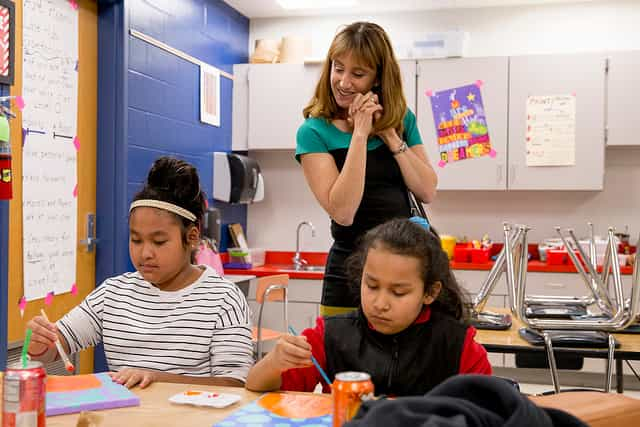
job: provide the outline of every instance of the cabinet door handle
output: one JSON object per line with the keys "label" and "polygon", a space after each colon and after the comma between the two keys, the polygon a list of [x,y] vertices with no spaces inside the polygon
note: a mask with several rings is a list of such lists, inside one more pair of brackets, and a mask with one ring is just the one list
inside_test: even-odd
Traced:
{"label": "cabinet door handle", "polygon": [[510,184],[511,184],[515,183],[516,179],[516,166],[514,165],[512,165],[510,169],[509,176],[509,180]]}

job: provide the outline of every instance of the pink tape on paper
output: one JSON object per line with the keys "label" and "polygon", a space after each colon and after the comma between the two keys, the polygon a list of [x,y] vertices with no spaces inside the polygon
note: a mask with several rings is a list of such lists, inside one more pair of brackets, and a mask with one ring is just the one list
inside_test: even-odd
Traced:
{"label": "pink tape on paper", "polygon": [[489,155],[491,158],[495,158],[497,156],[497,152],[493,149],[491,149],[489,153]]}
{"label": "pink tape on paper", "polygon": [[73,191],[73,197],[76,198],[77,198],[78,194],[78,185],[76,184]]}
{"label": "pink tape on paper", "polygon": [[74,148],[75,146],[77,152],[78,151],[80,150],[80,142],[78,137],[76,135],[73,140]]}
{"label": "pink tape on paper", "polygon": [[76,283],[73,283],[71,287],[71,291],[70,291],[72,295],[77,295],[78,293],[78,291]]}
{"label": "pink tape on paper", "polygon": [[69,0],[69,3],[74,10],[78,10],[78,4],[76,0]]}
{"label": "pink tape on paper", "polygon": [[576,92],[572,92],[572,94],[571,95],[575,97],[576,97]]}
{"label": "pink tape on paper", "polygon": [[444,168],[446,165],[448,163],[443,160],[441,160],[438,162],[438,166],[441,168]]}
{"label": "pink tape on paper", "polygon": [[19,307],[21,319],[24,315],[24,312],[26,308],[27,302],[25,297],[23,296],[22,296],[19,301],[18,305]]}
{"label": "pink tape on paper", "polygon": [[425,94],[428,97],[432,97],[433,95],[433,94],[432,90],[427,90],[426,89]]}
{"label": "pink tape on paper", "polygon": [[484,84],[483,80],[477,80],[475,83],[476,86],[480,88],[484,85]]}
{"label": "pink tape on paper", "polygon": [[15,101],[15,103],[19,110],[23,110],[25,106],[25,104],[24,100],[22,96],[16,96]]}
{"label": "pink tape on paper", "polygon": [[46,294],[44,302],[48,306],[52,304],[54,296],[54,292],[52,291],[51,291]]}

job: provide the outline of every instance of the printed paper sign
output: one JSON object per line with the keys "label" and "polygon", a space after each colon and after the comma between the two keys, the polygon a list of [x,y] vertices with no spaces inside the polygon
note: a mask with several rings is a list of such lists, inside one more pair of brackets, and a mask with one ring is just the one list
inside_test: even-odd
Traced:
{"label": "printed paper sign", "polygon": [[478,81],[474,84],[428,93],[430,99],[437,135],[439,158],[438,166],[443,167],[448,163],[485,156],[495,157],[495,152],[492,148],[480,89],[483,82]]}

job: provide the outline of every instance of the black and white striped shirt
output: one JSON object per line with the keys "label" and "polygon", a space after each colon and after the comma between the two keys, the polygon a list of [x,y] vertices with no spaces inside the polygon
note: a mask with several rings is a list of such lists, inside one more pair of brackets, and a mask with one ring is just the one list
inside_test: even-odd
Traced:
{"label": "black and white striped shirt", "polygon": [[140,368],[193,376],[221,376],[235,378],[244,381],[253,362],[253,349],[249,307],[243,294],[237,286],[224,279],[212,268],[206,267],[199,279],[188,287],[174,292],[162,291],[143,279],[138,272],[128,273],[107,279],[82,302],[58,321],[57,326],[69,344],[71,353],[103,342],[109,369],[115,371],[125,368]]}

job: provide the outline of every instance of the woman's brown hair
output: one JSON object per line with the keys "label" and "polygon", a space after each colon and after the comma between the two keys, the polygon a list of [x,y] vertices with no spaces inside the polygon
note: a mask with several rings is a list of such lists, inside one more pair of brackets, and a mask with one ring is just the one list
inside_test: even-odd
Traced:
{"label": "woman's brown hair", "polygon": [[330,47],[323,65],[321,75],[312,98],[303,111],[304,118],[313,117],[322,117],[328,120],[336,118],[339,114],[339,109],[331,89],[331,70],[333,62],[336,58],[345,54],[351,53],[356,61],[376,71],[376,84],[372,91],[378,95],[379,102],[383,107],[382,116],[374,123],[373,134],[388,128],[395,128],[401,135],[403,130],[403,120],[407,109],[407,105],[402,86],[402,80],[399,66],[389,39],[385,31],[379,25],[368,22],[355,22],[342,29],[335,37]]}

